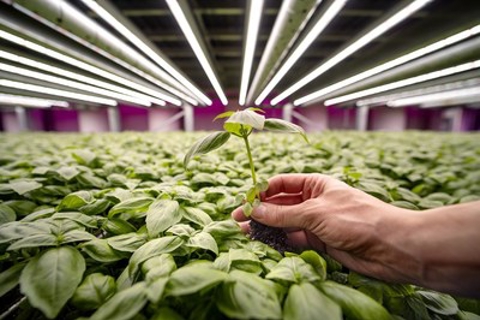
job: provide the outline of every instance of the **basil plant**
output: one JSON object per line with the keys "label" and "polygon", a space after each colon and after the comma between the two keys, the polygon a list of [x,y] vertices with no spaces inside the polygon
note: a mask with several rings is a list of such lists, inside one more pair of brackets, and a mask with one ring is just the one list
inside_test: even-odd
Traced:
{"label": "basil plant", "polygon": [[194,155],[205,154],[220,147],[227,142],[232,135],[236,136],[244,140],[246,153],[248,157],[253,185],[247,192],[244,200],[243,211],[246,216],[250,216],[254,207],[259,205],[260,201],[260,192],[268,190],[268,181],[258,181],[255,170],[250,144],[248,138],[252,133],[254,129],[261,131],[263,130],[275,132],[280,132],[295,133],[299,134],[308,142],[304,129],[299,126],[284,120],[271,118],[267,119],[261,114],[256,112],[264,113],[263,109],[255,108],[249,108],[241,111],[227,111],[216,116],[214,120],[228,118],[223,125],[224,131],[214,132],[194,143],[185,156],[184,161],[184,167],[186,168],[188,163]]}

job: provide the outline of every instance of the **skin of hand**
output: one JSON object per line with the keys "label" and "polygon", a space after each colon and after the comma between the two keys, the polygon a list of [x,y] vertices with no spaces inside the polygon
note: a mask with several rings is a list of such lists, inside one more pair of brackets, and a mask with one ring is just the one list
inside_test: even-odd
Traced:
{"label": "skin of hand", "polygon": [[[326,253],[350,269],[372,277],[398,283],[410,283],[441,291],[468,296],[480,296],[480,284],[480,202],[471,203],[420,211],[409,210],[393,206],[333,178],[318,174],[284,174],[276,176],[269,180],[269,189],[261,194],[262,204],[253,211],[251,218],[266,225],[283,228],[287,233],[290,244],[300,249],[310,248]],[[238,221],[245,232],[249,232],[248,222],[241,209],[237,207],[232,213],[233,218]]]}

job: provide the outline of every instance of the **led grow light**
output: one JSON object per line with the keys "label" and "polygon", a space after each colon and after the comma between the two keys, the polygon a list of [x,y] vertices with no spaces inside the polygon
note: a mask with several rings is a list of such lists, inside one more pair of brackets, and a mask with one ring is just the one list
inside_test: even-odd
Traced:
{"label": "led grow light", "polygon": [[162,93],[127,79],[106,71],[102,69],[89,64],[45,47],[17,36],[13,35],[2,30],[0,30],[0,38],[7,40],[16,44],[27,48],[63,62],[87,71],[105,78],[135,89],[171,103],[178,106],[181,106],[181,101],[171,96]]}
{"label": "led grow light", "polygon": [[444,100],[452,100],[476,96],[480,96],[480,86],[472,87],[473,88],[453,90],[448,91],[429,94],[421,95],[405,98],[395,100],[387,102],[387,105],[391,107],[400,107],[412,105],[421,105],[419,104],[438,102]]}
{"label": "led grow light", "polygon": [[108,23],[124,36],[138,48],[159,65],[176,78],[189,90],[197,96],[201,101],[207,105],[211,105],[212,101],[192,83],[146,44],[127,28],[106,10],[95,1],[91,0],[82,0],[86,5],[100,16],[104,20]]}
{"label": "led grow light", "polygon": [[416,0],[411,3],[380,24],[376,27],[331,58],[294,84],[280,94],[271,101],[271,105],[275,105],[279,102],[292,94],[324,73],[360,49],[396,25],[404,20],[424,6],[432,0]]}
{"label": "led grow light", "polygon": [[22,90],[51,95],[58,96],[65,98],[69,98],[82,101],[101,104],[105,105],[116,106],[117,104],[116,100],[102,98],[89,95],[81,94],[69,91],[51,88],[43,86],[35,85],[22,82],[8,80],[6,79],[0,79],[0,87],[7,87]]}
{"label": "led grow light", "polygon": [[37,98],[26,96],[16,95],[4,94],[0,94],[0,105],[6,105],[23,106],[36,107],[47,108],[53,106],[63,107],[65,108],[69,106],[69,103],[65,101],[61,101],[45,99]]}
{"label": "led grow light", "polygon": [[345,102],[358,99],[363,97],[380,93],[427,81],[475,69],[480,67],[480,59],[475,61],[471,62],[452,67],[410,78],[379,86],[364,90],[341,96],[325,101],[325,105],[328,106]]}
{"label": "led grow light", "polygon": [[383,64],[370,69],[326,87],[300,98],[294,101],[294,105],[298,106],[316,99],[318,99],[330,93],[362,80],[410,61],[459,42],[476,35],[480,33],[480,25],[475,26],[475,27],[468,29],[434,43],[387,62]]}
{"label": "led grow light", "polygon": [[260,94],[255,101],[255,105],[260,105],[274,88],[302,55],[319,35],[333,19],[343,7],[348,0],[336,0],[329,7],[315,25],[283,64]]}
{"label": "led grow light", "polygon": [[0,63],[0,70],[19,75],[48,82],[53,83],[72,88],[82,90],[93,93],[105,96],[118,100],[120,100],[148,107],[152,104],[147,100],[137,98],[122,94],[112,91],[85,84],[78,82],[65,79],[41,73],[18,67],[11,65]]}
{"label": "led grow light", "polygon": [[247,92],[251,71],[257,39],[258,34],[258,30],[260,25],[263,4],[263,0],[257,0],[255,1],[250,1],[249,22],[248,20],[247,34],[245,42],[246,42],[242,72],[241,84],[240,88],[239,99],[239,103],[242,107],[246,101]]}
{"label": "led grow light", "polygon": [[192,49],[210,81],[221,101],[223,105],[227,105],[228,101],[214,72],[208,60],[204,51],[194,33],[191,26],[188,21],[177,0],[166,0],[167,3],[174,17],[179,25]]}

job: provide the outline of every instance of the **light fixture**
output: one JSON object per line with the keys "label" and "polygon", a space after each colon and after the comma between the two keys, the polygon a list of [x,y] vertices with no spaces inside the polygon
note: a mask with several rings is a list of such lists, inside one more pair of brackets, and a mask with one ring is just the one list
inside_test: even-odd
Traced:
{"label": "light fixture", "polygon": [[399,23],[424,6],[432,0],[415,0],[397,12],[389,18],[381,23],[366,34],[358,39],[334,56],[322,64],[307,75],[284,91],[272,100],[270,104],[275,105],[298,90],[318,77],[345,59],[349,56],[381,35]]}
{"label": "light fixture", "polygon": [[104,20],[119,32],[139,49],[164,69],[177,79],[189,90],[202,101],[207,105],[211,105],[212,101],[192,83],[172,66],[147,45],[125,26],[120,22],[111,14],[95,1],[91,0],[82,0],[86,5],[100,16]]}
{"label": "light fixture", "polygon": [[242,107],[245,104],[250,76],[251,72],[257,39],[261,18],[264,0],[251,0],[247,2],[250,4],[250,10],[248,16],[247,34],[245,41],[246,42],[244,56],[242,71],[241,83],[239,97],[239,103]]}
{"label": "light fixture", "polygon": [[0,105],[26,106],[30,107],[34,107],[47,108],[53,106],[63,107],[65,108],[69,107],[69,103],[65,101],[61,101],[45,99],[38,98],[26,96],[6,94],[0,94]]}
{"label": "light fixture", "polygon": [[475,96],[480,96],[480,86],[472,87],[472,88],[452,90],[448,91],[429,94],[421,95],[410,97],[394,100],[387,102],[387,105],[391,107],[400,107],[414,105],[418,105],[426,103],[431,103],[440,101],[445,100],[453,100],[461,98],[465,98]]}
{"label": "light fixture", "polygon": [[364,90],[341,96],[331,99],[325,101],[325,105],[328,106],[345,102],[388,91],[427,81],[475,69],[480,67],[480,60],[475,61],[440,70],[409,78],[402,80],[379,86]]}
{"label": "light fixture", "polygon": [[167,4],[180,27],[197,58],[205,72],[213,87],[220,99],[223,105],[227,105],[228,101],[214,72],[208,60],[204,51],[194,33],[191,26],[188,21],[177,0],[166,0]]}
{"label": "light fixture", "polygon": [[169,95],[164,94],[150,88],[116,75],[112,73],[79,60],[50,49],[40,45],[17,36],[13,35],[2,30],[0,30],[0,38],[7,40],[16,44],[27,48],[63,62],[87,71],[110,80],[153,96],[168,102],[179,107],[181,105],[181,101]]}
{"label": "light fixture", "polygon": [[356,106],[360,107],[364,106],[368,106],[385,105],[389,101],[415,96],[447,91],[470,87],[480,85],[480,78],[473,78],[471,79],[453,82],[413,90],[403,91],[398,93],[390,94],[363,99],[357,101]]}
{"label": "light fixture", "polygon": [[56,84],[93,93],[115,99],[132,103],[143,106],[150,107],[151,103],[147,100],[137,98],[116,92],[81,83],[79,82],[68,80],[64,78],[61,78],[30,70],[3,63],[0,63],[0,70],[15,74]]}
{"label": "light fixture", "polygon": [[321,18],[317,22],[304,39],[300,43],[287,59],[255,100],[255,105],[260,105],[274,88],[291,68],[300,57],[308,48],[319,35],[340,11],[348,0],[335,0],[325,12]]}
{"label": "light fixture", "polygon": [[44,94],[57,96],[88,102],[95,103],[112,106],[116,106],[117,104],[116,100],[102,98],[94,96],[76,93],[74,92],[47,87],[43,86],[35,85],[23,82],[13,81],[5,79],[0,79],[0,87],[8,87],[10,88],[28,91]]}
{"label": "light fixture", "polygon": [[424,47],[397,58],[348,78],[309,94],[294,101],[294,105],[298,106],[319,98],[337,90],[344,88],[347,86],[400,65],[428,54],[454,44],[476,35],[480,33],[480,25],[475,26],[475,27],[468,29]]}

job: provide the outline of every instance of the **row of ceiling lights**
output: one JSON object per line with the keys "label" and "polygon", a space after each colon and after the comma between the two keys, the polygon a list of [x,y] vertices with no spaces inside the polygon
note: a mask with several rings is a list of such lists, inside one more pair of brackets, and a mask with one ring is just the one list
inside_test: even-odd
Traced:
{"label": "row of ceiling lights", "polygon": [[[182,92],[154,79],[149,80],[161,86],[171,94],[166,94],[117,75],[9,33],[0,30],[0,38],[7,40],[80,68],[134,89],[130,90],[102,81],[58,68],[0,50],[0,57],[62,76],[90,84],[86,85],[77,82],[47,75],[6,64],[0,65],[3,70],[25,76],[93,92],[112,99],[103,99],[103,104],[112,105],[118,100],[128,101],[139,105],[148,106],[152,104],[163,105],[167,102],[180,107],[181,102],[176,96],[194,105],[200,104],[209,105],[213,102],[175,68],[119,21],[108,11],[93,0],[81,0],[89,7],[158,65],[168,72],[166,78],[176,85]],[[318,67],[300,80],[272,99],[270,104],[275,105],[327,71],[370,42],[413,14],[432,0],[414,0]],[[370,77],[474,36],[480,32],[480,25],[478,25],[375,67],[311,93],[294,101],[294,105],[305,105],[339,89]],[[334,0],[321,17],[276,72],[254,101],[256,105],[260,105],[313,42],[344,6],[347,0]],[[247,101],[247,93],[256,88],[248,88],[256,42],[263,8],[263,0],[250,2],[247,26],[247,31],[239,99],[239,104],[244,105]],[[168,5],[221,101],[225,106],[228,101],[202,47],[177,0],[167,0]],[[480,67],[480,61],[468,63],[377,87],[326,100],[325,104],[330,105],[352,100],[413,84],[469,70]],[[100,98],[52,88],[57,95],[92,102],[98,102]],[[0,84],[9,87],[17,87],[34,92],[39,92],[36,86],[3,79]],[[104,29],[98,26],[103,32],[120,41]],[[75,9],[64,2],[66,8]],[[187,91],[191,96],[186,96]]]}

